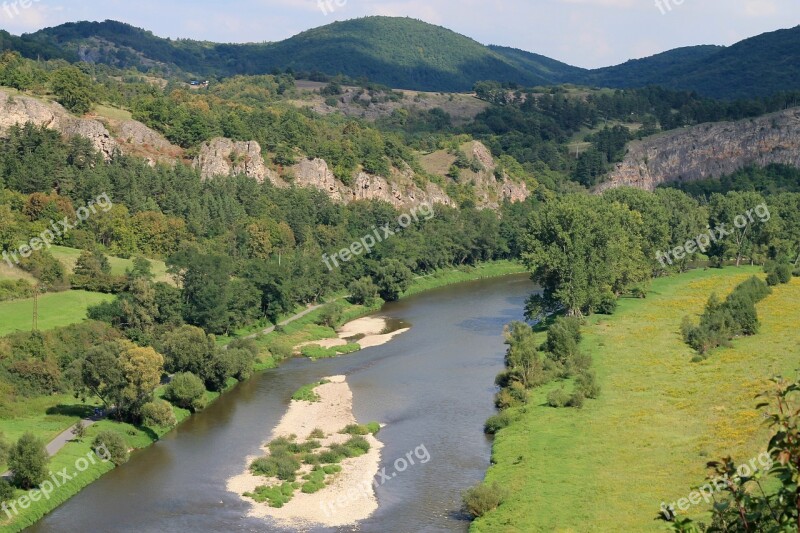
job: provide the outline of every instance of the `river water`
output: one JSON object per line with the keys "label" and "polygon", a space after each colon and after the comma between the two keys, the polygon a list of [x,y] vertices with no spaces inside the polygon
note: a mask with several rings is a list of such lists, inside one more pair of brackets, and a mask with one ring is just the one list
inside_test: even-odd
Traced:
{"label": "river water", "polygon": [[[295,359],[242,383],[201,413],[192,417],[156,444],[133,455],[130,462],[104,476],[27,531],[37,532],[163,532],[284,531],[270,522],[246,517],[249,505],[225,489],[227,479],[244,471],[244,458],[256,453],[285,412],[291,395],[299,387],[330,375],[345,374],[353,391],[355,416],[361,422],[377,421],[386,424],[377,437],[383,442],[382,463],[388,473],[397,473],[376,488],[380,509],[369,519],[354,527],[334,529],[319,528],[311,531],[418,532],[465,532],[470,524],[460,511],[460,493],[481,479],[489,464],[491,441],[482,434],[483,423],[493,412],[494,376],[503,368],[503,325],[522,318],[524,301],[534,288],[526,276],[513,276],[450,286],[386,305],[379,314],[409,323],[413,329],[384,345],[339,358],[317,361]],[[408,458],[411,451],[415,464],[398,473],[394,465],[399,458]],[[425,465],[416,457],[429,458]]]}

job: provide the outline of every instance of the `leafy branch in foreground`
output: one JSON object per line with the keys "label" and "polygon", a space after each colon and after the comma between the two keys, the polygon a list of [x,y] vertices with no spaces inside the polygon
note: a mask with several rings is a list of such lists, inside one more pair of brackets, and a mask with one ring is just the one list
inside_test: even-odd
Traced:
{"label": "leafy branch in foreground", "polygon": [[722,480],[719,495],[713,496],[712,520],[710,524],[697,523],[687,518],[676,518],[670,509],[664,518],[672,521],[672,530],[681,533],[711,533],[721,532],[732,533],[749,532],[784,533],[800,531],[800,417],[800,381],[791,382],[782,378],[773,378],[773,388],[758,396],[770,400],[759,404],[756,408],[763,408],[775,403],[774,411],[768,414],[766,420],[774,432],[769,443],[769,454],[772,460],[772,467],[766,472],[748,468],[749,475],[741,475],[746,465],[736,465],[730,457],[707,464],[712,471],[709,479]]}

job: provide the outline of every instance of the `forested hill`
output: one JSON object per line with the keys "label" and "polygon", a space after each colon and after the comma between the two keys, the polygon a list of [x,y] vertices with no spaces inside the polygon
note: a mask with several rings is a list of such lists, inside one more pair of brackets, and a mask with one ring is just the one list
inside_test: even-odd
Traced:
{"label": "forested hill", "polygon": [[800,27],[761,34],[728,47],[706,45],[681,48],[603,69],[585,70],[530,52],[499,46],[487,46],[445,28],[409,18],[367,17],[321,26],[277,43],[227,44],[161,38],[147,31],[114,21],[70,23],[17,37],[0,30],[0,49],[13,49],[30,58],[79,60],[109,64],[123,68],[156,69],[202,76],[229,76],[235,74],[261,74],[286,69],[309,74],[345,75],[399,88],[435,91],[468,91],[477,81],[486,80],[515,83],[526,86],[570,83],[602,87],[625,88],[658,85],[673,89],[690,90],[715,98],[749,98],[800,89]]}

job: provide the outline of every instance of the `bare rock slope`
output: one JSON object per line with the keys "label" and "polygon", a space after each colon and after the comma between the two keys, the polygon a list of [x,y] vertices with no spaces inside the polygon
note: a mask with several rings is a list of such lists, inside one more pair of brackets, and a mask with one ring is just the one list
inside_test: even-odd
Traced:
{"label": "bare rock slope", "polygon": [[800,108],[793,108],[780,112],[742,121],[704,124],[655,136],[631,143],[625,158],[610,174],[605,182],[598,186],[598,191],[623,186],[630,186],[653,191],[661,182],[688,181],[720,177],[749,165],[765,166],[769,164],[778,163],[800,166]]}

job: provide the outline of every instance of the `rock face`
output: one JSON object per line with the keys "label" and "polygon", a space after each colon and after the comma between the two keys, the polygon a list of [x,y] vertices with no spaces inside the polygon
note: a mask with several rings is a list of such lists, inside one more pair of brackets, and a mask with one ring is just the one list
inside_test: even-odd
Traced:
{"label": "rock face", "polygon": [[79,135],[90,140],[96,149],[103,153],[105,158],[109,159],[118,145],[103,124],[96,120],[77,118],[70,115],[63,107],[56,103],[45,102],[32,98],[21,96],[12,95],[0,90],[0,134],[4,134],[12,125],[22,125],[29,122],[41,126],[56,130],[67,136]]}
{"label": "rock face", "polygon": [[483,208],[497,209],[503,201],[508,200],[513,202],[524,201],[530,194],[525,183],[513,181],[504,171],[500,180],[496,175],[497,166],[489,149],[482,142],[474,141],[468,144],[468,148],[465,152],[468,157],[477,161],[484,169],[477,172],[466,170],[462,171],[461,180],[471,180],[474,187],[477,200],[477,207]]}
{"label": "rock face", "polygon": [[795,108],[761,117],[733,122],[705,124],[656,136],[631,143],[624,161],[616,166],[605,182],[597,187],[598,192],[621,186],[630,186],[652,191],[661,183],[677,181],[689,181],[717,177],[734,172],[747,165],[765,166],[774,163],[779,163],[800,166],[800,109]]}
{"label": "rock face", "polygon": [[214,176],[225,176],[241,174],[252,178],[261,183],[267,180],[277,185],[283,185],[276,173],[267,167],[262,156],[260,145],[254,141],[245,142],[232,140],[225,138],[215,138],[201,145],[199,154],[193,164],[200,170],[202,179],[208,179]]}

